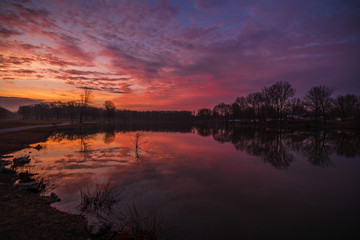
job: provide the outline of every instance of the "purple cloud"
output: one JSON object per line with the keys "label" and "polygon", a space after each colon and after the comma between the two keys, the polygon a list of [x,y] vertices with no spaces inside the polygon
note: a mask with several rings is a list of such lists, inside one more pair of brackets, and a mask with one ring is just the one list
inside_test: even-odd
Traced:
{"label": "purple cloud", "polygon": [[[360,33],[358,29],[360,22],[358,2],[354,1],[255,1],[237,1],[199,0],[186,2],[134,0],[136,1],[90,1],[54,2],[40,1],[36,3],[30,1],[15,5],[9,1],[2,3],[0,13],[1,33],[7,38],[0,41],[0,51],[16,46],[21,47],[28,56],[11,55],[18,59],[7,61],[7,66],[22,69],[22,65],[31,63],[19,59],[26,58],[39,61],[46,65],[40,72],[75,87],[88,87],[111,93],[125,92],[135,94],[134,98],[128,94],[126,98],[128,102],[137,99],[152,99],[160,104],[190,108],[199,106],[182,104],[194,102],[210,107],[212,103],[233,101],[235,97],[259,90],[264,86],[272,84],[276,81],[289,81],[298,89],[297,94],[302,97],[311,86],[323,84],[337,88],[337,93],[360,93],[358,65],[360,61]],[[139,107],[147,103],[137,102]],[[52,73],[56,68],[58,73]]]}

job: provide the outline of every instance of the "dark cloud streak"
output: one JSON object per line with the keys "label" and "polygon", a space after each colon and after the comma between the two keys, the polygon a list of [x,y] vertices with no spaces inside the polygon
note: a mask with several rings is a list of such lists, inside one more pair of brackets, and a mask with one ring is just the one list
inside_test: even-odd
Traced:
{"label": "dark cloud streak", "polygon": [[[1,66],[18,68],[19,73],[36,60],[44,64],[50,64],[43,71],[53,77],[78,88],[92,88],[97,91],[113,93],[130,93],[141,92],[142,96],[174,100],[174,96],[183,94],[193,101],[200,93],[207,94],[210,103],[216,97],[218,102],[233,99],[236,94],[246,94],[279,80],[288,81],[298,88],[298,94],[303,94],[313,85],[328,84],[339,89],[339,92],[349,91],[355,93],[360,92],[358,81],[360,74],[356,67],[360,62],[360,33],[358,29],[360,25],[360,10],[358,1],[313,1],[309,0],[240,1],[199,0],[186,2],[175,2],[164,0],[153,2],[138,0],[134,1],[58,1],[50,3],[46,1],[14,3],[5,0],[0,11],[0,32],[5,38],[0,44],[0,49],[21,47],[30,56],[13,58],[1,57]],[[23,42],[15,39],[25,35],[38,41]],[[200,102],[207,97],[198,97]],[[137,91],[131,89],[142,89]]]}

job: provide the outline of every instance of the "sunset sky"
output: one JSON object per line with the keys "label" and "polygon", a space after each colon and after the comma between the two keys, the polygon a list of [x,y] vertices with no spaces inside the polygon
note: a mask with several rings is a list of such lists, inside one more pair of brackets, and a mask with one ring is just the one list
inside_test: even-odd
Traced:
{"label": "sunset sky", "polygon": [[44,1],[16,1],[0,0],[0,105],[15,111],[19,104],[29,104],[39,102],[77,100],[82,88],[92,88],[95,95],[94,106],[101,106],[105,100],[112,100],[119,109],[148,110],[193,110],[203,107],[211,107],[220,102],[231,103],[239,96],[243,96],[279,81],[289,81],[297,91],[296,96],[301,97],[313,86],[324,85],[336,88],[335,95],[347,93],[360,94],[360,2],[341,0],[274,0],[264,1],[186,0],[68,1],[64,0]]}

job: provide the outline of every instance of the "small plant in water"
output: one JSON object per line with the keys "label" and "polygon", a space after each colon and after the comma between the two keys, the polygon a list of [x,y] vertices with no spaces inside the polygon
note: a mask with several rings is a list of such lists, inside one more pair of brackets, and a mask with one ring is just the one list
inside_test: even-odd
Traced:
{"label": "small plant in water", "polygon": [[110,181],[108,180],[102,183],[98,182],[96,183],[94,188],[89,188],[89,187],[81,189],[80,191],[81,197],[80,210],[83,211],[92,211],[97,212],[103,210],[111,210],[111,209],[115,203],[116,204],[119,200],[119,194],[114,188],[110,186]]}
{"label": "small plant in water", "polygon": [[146,135],[142,132],[136,132],[135,137],[133,141],[133,142],[135,145],[135,149],[136,151],[140,149],[142,148],[140,146],[146,143],[146,141],[143,141],[143,140],[145,136]]}
{"label": "small plant in water", "polygon": [[144,150],[140,146],[144,144],[148,142],[146,141],[144,141],[145,134],[142,132],[136,132],[134,140],[132,140],[135,146],[135,156],[136,160],[141,161],[139,160],[143,160],[143,157],[140,155],[139,150]]}

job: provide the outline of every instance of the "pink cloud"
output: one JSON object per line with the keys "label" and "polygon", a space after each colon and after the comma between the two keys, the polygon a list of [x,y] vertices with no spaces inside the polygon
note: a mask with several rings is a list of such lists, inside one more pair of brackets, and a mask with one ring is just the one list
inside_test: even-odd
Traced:
{"label": "pink cloud", "polygon": [[167,108],[181,108],[190,109],[201,104],[205,107],[210,107],[216,103],[233,101],[237,96],[244,95],[281,80],[290,82],[298,89],[297,94],[301,96],[313,85],[325,84],[338,88],[339,93],[360,91],[358,82],[359,44],[360,38],[358,27],[360,20],[355,1],[342,2],[308,1],[272,1],[268,2],[260,1],[243,2],[235,1],[199,0],[192,3],[174,3],[170,1],[159,1],[152,3],[140,0],[134,1],[94,1],[52,2],[40,1],[37,5],[30,1],[20,4],[5,3],[0,11],[0,21],[3,26],[0,31],[6,38],[0,41],[0,50],[4,52],[13,47],[23,49],[24,57],[12,53],[12,58],[2,59],[0,64],[7,67],[14,67],[20,71],[27,65],[40,62],[46,66],[40,72],[76,88],[86,87],[111,94],[124,93],[121,98],[111,95],[121,104],[135,107]]}

